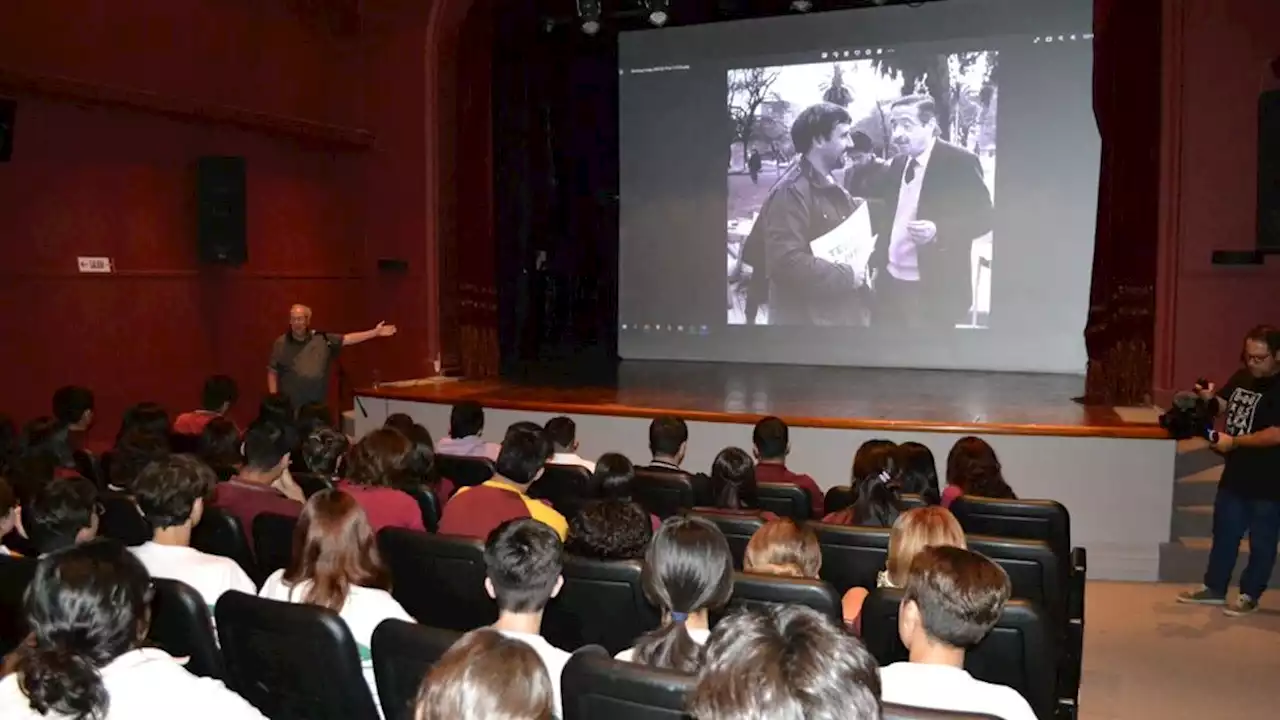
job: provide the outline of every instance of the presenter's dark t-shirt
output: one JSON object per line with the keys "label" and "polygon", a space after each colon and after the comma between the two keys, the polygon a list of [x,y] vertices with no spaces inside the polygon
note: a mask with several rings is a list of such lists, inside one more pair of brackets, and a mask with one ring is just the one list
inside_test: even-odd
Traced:
{"label": "presenter's dark t-shirt", "polygon": [[[1280,424],[1280,375],[1256,379],[1246,370],[1239,370],[1217,394],[1226,401],[1224,430],[1228,435],[1237,436],[1255,433]],[[1236,448],[1226,454],[1220,486],[1248,499],[1280,501],[1280,446],[1262,448]]]}
{"label": "presenter's dark t-shirt", "polygon": [[295,409],[305,404],[326,402],[332,363],[343,346],[343,335],[334,333],[311,332],[306,340],[299,341],[289,332],[277,338],[273,346],[269,367],[278,374],[278,390],[290,398]]}

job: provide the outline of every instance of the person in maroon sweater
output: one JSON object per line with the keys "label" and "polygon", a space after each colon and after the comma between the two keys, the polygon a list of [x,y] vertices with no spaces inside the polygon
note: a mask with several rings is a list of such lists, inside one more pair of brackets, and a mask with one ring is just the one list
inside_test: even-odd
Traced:
{"label": "person in maroon sweater", "polygon": [[371,432],[359,441],[350,452],[344,478],[335,487],[350,494],[363,508],[375,533],[386,527],[395,527],[413,530],[425,531],[421,510],[413,496],[394,487],[406,469],[413,444],[399,430],[383,426]]}
{"label": "person in maroon sweater", "polygon": [[757,482],[774,483],[788,483],[803,488],[810,497],[812,518],[821,518],[824,513],[824,500],[822,492],[813,478],[806,474],[798,474],[790,471],[786,466],[786,457],[790,451],[788,426],[781,418],[771,416],[760,420],[755,426],[753,433],[754,453],[757,461],[755,475]]}
{"label": "person in maroon sweater", "polygon": [[237,517],[251,543],[253,519],[259,514],[268,513],[297,517],[301,511],[305,496],[301,489],[286,472],[290,461],[290,451],[296,444],[292,427],[259,421],[246,430],[243,448],[245,463],[236,476],[216,486],[212,504]]}

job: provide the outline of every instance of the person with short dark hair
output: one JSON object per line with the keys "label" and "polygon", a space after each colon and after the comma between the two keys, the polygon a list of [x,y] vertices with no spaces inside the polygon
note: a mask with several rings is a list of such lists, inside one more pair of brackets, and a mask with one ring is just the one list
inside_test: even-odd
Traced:
{"label": "person with short dark hair", "polygon": [[847,508],[828,514],[821,521],[833,524],[892,528],[899,515],[907,509],[898,487],[897,445],[891,441],[883,439],[873,439],[862,444],[855,453],[851,471],[851,485],[853,501]]}
{"label": "person with short dark hair", "polygon": [[20,456],[24,458],[43,457],[61,471],[74,470],[75,464],[72,450],[68,440],[68,436],[55,418],[50,416],[41,416],[32,419],[23,424],[20,445]]}
{"label": "person with short dark hair", "polygon": [[555,711],[555,694],[558,689],[535,651],[525,643],[507,637],[493,629],[481,628],[466,633],[447,650],[431,668],[421,684],[415,704],[414,720],[549,720]]}
{"label": "person with short dark hair", "polygon": [[205,380],[201,395],[201,405],[199,409],[181,414],[173,422],[173,431],[178,434],[197,436],[201,434],[207,423],[216,418],[225,418],[227,414],[238,398],[238,387],[234,379],[227,375],[212,375]]}
{"label": "person with short dark hair", "polygon": [[497,461],[501,445],[482,440],[485,423],[484,409],[479,403],[472,401],[462,401],[452,406],[450,415],[449,434],[438,442],[435,449],[438,454],[467,457],[484,457]]}
{"label": "person with short dark hair", "polygon": [[304,493],[287,472],[291,451],[296,444],[292,426],[260,421],[250,426],[245,433],[243,447],[245,462],[237,475],[229,480],[217,484],[211,504],[236,516],[250,542],[253,520],[259,514],[270,513],[294,517],[298,516],[306,499]]}
{"label": "person with short dark hair", "polygon": [[771,416],[762,419],[756,423],[753,432],[753,447],[756,460],[755,472],[757,482],[793,484],[804,489],[810,499],[812,518],[819,518],[823,517],[824,498],[823,493],[813,478],[806,474],[795,473],[787,468],[786,459],[790,452],[789,429],[787,425],[781,418]]}
{"label": "person with short dark hair", "polygon": [[519,422],[510,427],[503,441],[496,465],[497,474],[480,485],[460,488],[450,500],[438,529],[438,533],[483,538],[504,521],[528,516],[549,525],[563,541],[567,534],[567,520],[546,502],[529,498],[527,488],[540,476],[547,461],[551,456],[551,442],[542,428],[533,423]]}
{"label": "person with short dark hair", "polygon": [[859,640],[849,635],[821,613],[803,605],[770,605],[763,607],[749,607],[728,616],[718,623],[706,646],[706,659],[689,703],[690,714],[700,720],[876,720],[881,717],[881,686],[876,660]]}
{"label": "person with short dark hair", "polygon": [[115,438],[115,444],[119,445],[122,439],[132,431],[139,431],[160,437],[167,438],[172,430],[169,414],[165,408],[159,404],[151,401],[144,401],[133,405],[126,409],[122,416],[121,423]]}
{"label": "person with short dark hair", "polygon": [[127,431],[117,442],[108,473],[108,489],[117,492],[131,492],[134,481],[150,463],[167,459],[171,453],[168,435],[158,435],[142,426]]}
{"label": "person with short dark hair", "polygon": [[437,507],[442,509],[455,492],[456,486],[452,479],[441,476],[436,463],[436,454],[430,432],[421,424],[413,423],[406,434],[412,448],[406,458],[400,482],[394,485],[403,489],[405,485],[424,486],[435,495]]}
{"label": "person with short dark hair", "polygon": [[91,427],[95,419],[95,398],[92,391],[82,386],[68,385],[55,390],[52,400],[52,412],[57,425],[54,435],[46,441],[45,445],[57,458],[60,465],[71,468],[76,467],[73,455],[75,449],[70,435],[83,433]]}
{"label": "person with short dark hair", "polygon": [[415,423],[411,416],[406,413],[391,413],[386,419],[383,426],[393,428],[408,436]]}
{"label": "person with short dark hair", "polygon": [[91,481],[79,476],[55,478],[37,488],[31,500],[21,505],[22,528],[36,553],[40,556],[97,538],[99,523],[98,490]]}
{"label": "person with short dark hair", "polygon": [[240,431],[232,421],[224,417],[216,417],[206,423],[201,433],[197,446],[199,457],[217,473],[226,473],[225,478],[233,475],[243,467],[244,459],[241,450],[242,445]]}
{"label": "person with short dark hair", "polygon": [[1003,477],[1002,467],[994,450],[987,442],[975,436],[966,436],[957,440],[948,454],[947,465],[947,487],[941,494],[940,503],[947,508],[962,495],[1001,499],[1016,499],[1015,493]]}
{"label": "person with short dark hair", "polygon": [[350,451],[343,479],[334,486],[348,493],[357,500],[366,513],[375,532],[388,527],[426,531],[420,507],[412,496],[395,488],[406,468],[412,445],[404,435],[392,428],[383,427],[374,430],[361,439]]}
{"label": "person with short dark hair", "polygon": [[260,400],[258,415],[253,422],[268,422],[280,425],[293,425],[296,418],[296,408],[289,396],[282,393],[269,393]]}
{"label": "person with short dark hair", "polygon": [[880,670],[883,702],[933,709],[992,715],[1006,720],[1036,720],[1028,702],[1015,689],[977,680],[963,668],[967,649],[982,640],[999,620],[1012,589],[1004,569],[982,555],[960,547],[938,546],[925,548],[912,559],[899,614],[899,634],[908,651],[909,661],[887,665]]}
{"label": "person with short dark hair", "polygon": [[503,522],[486,537],[484,556],[486,568],[485,590],[497,603],[499,615],[492,627],[508,637],[525,643],[537,653],[545,665],[554,687],[556,717],[561,716],[560,676],[571,654],[552,645],[541,634],[543,612],[548,602],[558,594],[563,584],[563,546],[557,533],[545,524],[529,518],[520,518]]}
{"label": "person with short dark hair", "polygon": [[687,450],[689,434],[687,423],[680,417],[673,415],[663,415],[652,419],[649,428],[649,447],[652,454],[652,462],[643,469],[654,472],[677,472],[689,476],[694,490],[696,505],[713,505],[715,501],[712,480],[704,473],[695,473],[685,470],[682,466]]}
{"label": "person with short dark hair", "polygon": [[553,455],[549,464],[564,465],[575,465],[583,467],[592,472],[595,470],[595,462],[581,457],[578,453],[579,445],[576,435],[576,423],[570,418],[566,416],[558,416],[550,419],[545,425],[545,429],[553,444]]}
{"label": "person with short dark hair", "polygon": [[196,590],[212,610],[224,592],[233,590],[254,595],[258,588],[233,559],[205,553],[191,547],[191,533],[203,516],[205,499],[211,494],[218,480],[203,462],[189,455],[176,455],[152,463],[145,467],[132,484],[132,492],[139,509],[153,529],[152,540],[130,549],[152,576],[182,581]]}
{"label": "person with short dark hair", "polygon": [[118,543],[102,539],[52,553],[41,559],[25,595],[24,614],[31,631],[30,640],[16,651],[14,672],[0,680],[0,716],[8,720],[50,720],[54,719],[150,720],[178,716],[192,720],[265,720],[259,711],[216,679],[196,677],[163,650],[145,646],[151,617],[152,581],[144,566]]}
{"label": "person with short dark hair", "polygon": [[282,393],[290,398],[293,407],[300,407],[309,403],[324,402],[329,391],[331,369],[340,351],[345,347],[360,344],[374,339],[393,336],[397,331],[396,326],[380,322],[371,330],[346,334],[318,332],[311,328],[312,309],[304,305],[295,303],[289,310],[289,329],[274,341],[268,365],[267,388],[269,393]]}

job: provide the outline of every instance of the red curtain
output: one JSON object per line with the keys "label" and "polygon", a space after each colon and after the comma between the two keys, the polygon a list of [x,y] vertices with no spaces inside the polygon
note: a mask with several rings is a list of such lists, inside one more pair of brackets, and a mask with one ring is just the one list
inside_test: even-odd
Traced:
{"label": "red curtain", "polygon": [[1085,401],[1091,404],[1132,404],[1149,402],[1152,384],[1157,262],[1161,91],[1161,0],[1094,0],[1094,108],[1102,143],[1097,222],[1089,312],[1085,335],[1089,359]]}

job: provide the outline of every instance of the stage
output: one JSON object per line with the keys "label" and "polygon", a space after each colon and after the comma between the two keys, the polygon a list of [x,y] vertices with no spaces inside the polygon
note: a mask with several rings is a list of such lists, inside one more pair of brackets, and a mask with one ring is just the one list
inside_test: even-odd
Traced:
{"label": "stage", "polygon": [[852,455],[859,443],[876,437],[925,443],[934,453],[942,476],[950,446],[962,434],[980,435],[993,444],[1003,463],[1006,477],[1020,497],[1058,499],[1072,511],[1074,543],[1089,547],[1091,577],[1142,580],[1156,579],[1160,544],[1169,541],[1176,446],[1154,422],[1154,414],[1077,404],[1071,399],[1083,392],[1083,377],[1068,375],[670,362],[628,361],[603,378],[568,370],[534,373],[522,378],[442,381],[404,387],[388,386],[357,391],[356,430],[361,435],[395,412],[407,412],[438,437],[447,433],[449,405],[462,399],[477,401],[487,409],[486,437],[498,442],[506,425],[521,419],[541,423],[561,413],[575,418],[584,457],[620,450],[634,460],[647,461],[647,424],[652,417],[675,413],[690,422],[690,440],[685,466],[706,472],[718,450],[730,445],[751,448],[751,426],[763,416],[778,415],[792,427],[790,467],[813,476],[823,488],[847,483]]}

